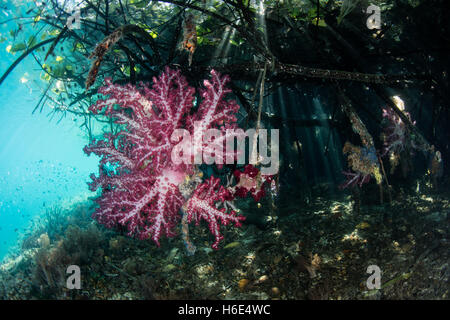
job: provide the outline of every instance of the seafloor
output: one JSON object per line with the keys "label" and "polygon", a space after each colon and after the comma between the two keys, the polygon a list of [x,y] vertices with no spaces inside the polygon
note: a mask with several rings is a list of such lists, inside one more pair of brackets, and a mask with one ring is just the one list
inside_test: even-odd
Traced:
{"label": "seafloor", "polygon": [[[163,240],[159,248],[151,241],[139,241],[104,228],[88,218],[92,210],[91,203],[81,203],[66,211],[53,209],[23,237],[20,253],[8,258],[0,268],[0,299],[313,299],[449,299],[449,235],[450,191],[421,188],[419,180],[414,187],[398,187],[392,191],[392,202],[381,205],[370,196],[377,193],[370,190],[362,194],[359,211],[351,195],[331,192],[330,185],[320,185],[313,188],[310,199],[307,203],[297,204],[301,197],[295,192],[285,193],[285,201],[267,199],[260,207],[243,201],[237,204],[248,215],[264,217],[265,223],[244,224],[242,228],[222,227],[224,238],[220,251],[210,249],[211,240],[207,226],[190,227],[191,238],[197,247],[197,252],[192,256],[187,256],[181,237]],[[79,291],[66,289],[66,267],[71,264],[79,264],[82,274],[82,287]],[[367,290],[366,281],[369,276],[365,271],[370,264],[381,268],[381,290]]]}

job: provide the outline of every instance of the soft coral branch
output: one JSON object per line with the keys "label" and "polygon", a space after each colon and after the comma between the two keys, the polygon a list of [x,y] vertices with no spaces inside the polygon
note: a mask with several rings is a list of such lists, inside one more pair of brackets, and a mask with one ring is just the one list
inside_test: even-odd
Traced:
{"label": "soft coral branch", "polygon": [[189,223],[195,221],[197,226],[202,219],[208,222],[210,231],[215,236],[215,241],[211,247],[217,250],[219,242],[224,238],[220,233],[220,223],[226,225],[230,223],[234,223],[236,227],[240,227],[242,222],[245,218],[237,215],[234,211],[227,212],[225,208],[218,209],[216,205],[232,199],[232,195],[229,190],[220,185],[220,179],[212,176],[197,187],[192,196],[185,205],[184,210],[187,215],[187,219]]}

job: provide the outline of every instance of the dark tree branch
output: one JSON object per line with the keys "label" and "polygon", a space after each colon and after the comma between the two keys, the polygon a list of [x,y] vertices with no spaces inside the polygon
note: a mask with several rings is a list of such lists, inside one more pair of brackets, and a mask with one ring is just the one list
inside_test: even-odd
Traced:
{"label": "dark tree branch", "polygon": [[14,69],[21,61],[34,51],[39,48],[55,40],[55,38],[51,38],[46,40],[45,40],[28,49],[17,59],[14,62],[7,70],[2,76],[0,79],[0,86],[6,78]]}

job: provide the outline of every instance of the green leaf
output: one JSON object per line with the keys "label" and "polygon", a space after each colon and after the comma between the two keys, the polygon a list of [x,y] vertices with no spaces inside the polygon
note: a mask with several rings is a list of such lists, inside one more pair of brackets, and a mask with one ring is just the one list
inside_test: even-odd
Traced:
{"label": "green leaf", "polygon": [[51,31],[48,31],[48,34],[54,36],[55,36],[59,35],[60,31],[59,29],[55,29]]}
{"label": "green leaf", "polygon": [[311,20],[311,23],[320,27],[326,27],[327,25],[325,21],[324,20],[324,19],[319,18],[318,24],[317,22],[317,18],[315,18]]}
{"label": "green leaf", "polygon": [[156,39],[158,35],[157,32],[151,30],[147,28],[147,29],[144,30],[148,33],[149,33],[151,37],[155,39],[155,37]]}
{"label": "green leaf", "polygon": [[137,8],[142,8],[146,7],[149,1],[137,0],[130,0],[130,4],[132,4]]}
{"label": "green leaf", "polygon": [[28,40],[28,47],[32,47],[37,43],[36,38],[36,36],[32,35],[34,36],[30,36]]}
{"label": "green leaf", "polygon": [[10,48],[9,52],[11,53],[15,53],[16,52],[25,50],[27,47],[25,43],[20,43],[16,44]]}
{"label": "green leaf", "polygon": [[41,79],[45,81],[49,81],[51,78],[51,77],[48,73],[42,72],[40,78],[41,76]]}
{"label": "green leaf", "polygon": [[73,50],[74,51],[78,51],[82,53],[85,53],[86,51],[85,47],[81,43],[77,42],[74,47]]}
{"label": "green leaf", "polygon": [[59,66],[54,69],[53,74],[55,77],[60,78],[64,76],[66,71],[66,70],[64,66]]}
{"label": "green leaf", "polygon": [[291,15],[293,18],[297,18],[300,14],[301,13],[301,9],[298,7],[293,7],[291,10]]}

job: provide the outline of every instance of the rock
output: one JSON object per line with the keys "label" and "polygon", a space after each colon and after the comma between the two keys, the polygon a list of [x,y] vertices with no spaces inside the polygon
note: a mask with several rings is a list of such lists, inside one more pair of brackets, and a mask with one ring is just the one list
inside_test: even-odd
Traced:
{"label": "rock", "polygon": [[238,286],[241,292],[244,291],[244,290],[248,284],[249,282],[249,280],[247,279],[242,279],[238,281]]}
{"label": "rock", "polygon": [[276,287],[272,287],[271,290],[272,295],[277,296],[279,296],[280,292],[280,290]]}

